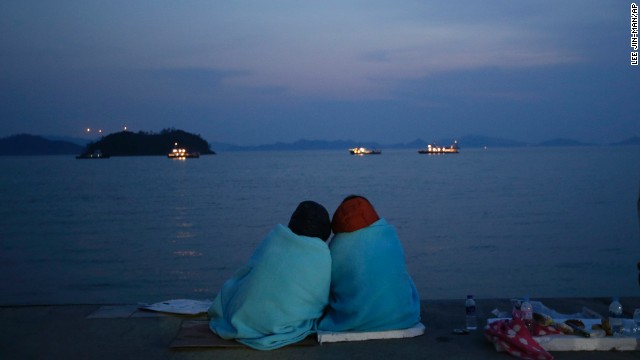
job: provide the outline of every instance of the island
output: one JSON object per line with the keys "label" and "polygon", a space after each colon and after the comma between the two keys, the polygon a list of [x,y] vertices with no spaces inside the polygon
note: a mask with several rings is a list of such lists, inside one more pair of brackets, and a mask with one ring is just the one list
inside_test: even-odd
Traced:
{"label": "island", "polygon": [[[199,136],[181,130],[171,129],[164,129],[159,133],[123,131],[107,135],[99,140],[88,144],[82,153],[77,158],[103,158],[114,156],[155,156],[159,155],[166,156],[171,153],[177,144],[189,152],[198,153],[202,155],[212,155],[216,153],[210,148],[210,144]],[[93,154],[101,154],[97,157]]]}

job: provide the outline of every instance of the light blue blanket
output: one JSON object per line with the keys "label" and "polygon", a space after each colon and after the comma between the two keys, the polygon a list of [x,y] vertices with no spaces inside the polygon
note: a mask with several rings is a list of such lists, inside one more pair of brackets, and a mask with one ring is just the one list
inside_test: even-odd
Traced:
{"label": "light blue blanket", "polygon": [[284,225],[277,225],[266,237],[255,251],[247,264],[236,272],[234,276],[225,282],[209,310],[210,329],[224,339],[234,339],[253,348],[261,350],[271,350],[299,341],[317,330],[317,321],[328,302],[331,271],[331,257],[327,244],[320,239],[296,235]]}
{"label": "light blue blanket", "polygon": [[318,325],[319,330],[339,332],[340,331],[379,331],[403,329],[411,327],[420,321],[420,303],[418,294],[412,279],[406,269],[404,253],[395,229],[385,221],[381,219],[368,227],[349,233],[341,233],[334,236],[330,243],[332,258],[332,279],[329,309]]}

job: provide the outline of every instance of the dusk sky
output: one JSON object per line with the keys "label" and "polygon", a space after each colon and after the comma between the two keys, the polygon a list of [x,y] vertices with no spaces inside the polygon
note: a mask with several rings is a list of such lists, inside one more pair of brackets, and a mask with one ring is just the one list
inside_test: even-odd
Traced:
{"label": "dusk sky", "polygon": [[21,133],[88,138],[86,128],[112,133],[127,127],[133,131],[156,131],[171,127],[199,134],[208,141],[250,145],[311,139],[376,141],[383,144],[457,137],[472,134],[534,142],[563,137],[602,144],[640,135],[640,66],[630,66],[630,1],[313,1],[267,1],[63,0],[49,1],[11,0],[0,2],[0,137]]}

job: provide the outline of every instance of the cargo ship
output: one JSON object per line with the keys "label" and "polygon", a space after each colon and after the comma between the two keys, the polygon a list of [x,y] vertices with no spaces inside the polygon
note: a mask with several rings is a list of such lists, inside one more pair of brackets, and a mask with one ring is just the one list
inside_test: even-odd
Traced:
{"label": "cargo ship", "polygon": [[358,147],[360,148],[355,148],[349,149],[349,152],[353,155],[374,155],[381,154],[381,151],[376,149],[369,149],[362,147]]}
{"label": "cargo ship", "polygon": [[457,141],[454,141],[454,143],[448,147],[442,147],[431,144],[428,144],[426,148],[418,150],[418,153],[423,154],[440,154],[455,153],[459,153],[459,148],[457,144]]}
{"label": "cargo ship", "polygon": [[199,158],[200,154],[199,152],[189,152],[184,148],[179,148],[176,142],[175,146],[170,153],[167,154],[168,158],[175,159],[197,158]]}

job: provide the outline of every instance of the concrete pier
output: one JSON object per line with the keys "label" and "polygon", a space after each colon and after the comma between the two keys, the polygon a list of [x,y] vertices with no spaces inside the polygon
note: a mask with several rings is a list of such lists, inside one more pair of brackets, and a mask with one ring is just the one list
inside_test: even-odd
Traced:
{"label": "concrete pier", "polygon": [[[221,347],[172,347],[185,322],[204,321],[205,317],[171,315],[137,310],[137,305],[70,305],[0,306],[0,359],[244,359],[325,359],[329,360],[344,359],[512,359],[511,355],[497,352],[479,330],[466,335],[454,335],[451,330],[464,327],[464,299],[448,300],[422,300],[422,323],[427,327],[424,335],[412,338],[318,344],[312,341],[271,351],[257,351],[243,346]],[[602,315],[606,315],[610,298],[549,298],[540,300],[548,307],[562,313],[576,313],[587,307]],[[557,359],[640,359],[640,351],[569,351],[551,353]],[[508,311],[511,307],[508,299],[477,299],[480,317],[479,323],[484,324],[493,309]],[[632,317],[633,309],[640,308],[640,297],[621,299],[627,319]]]}

